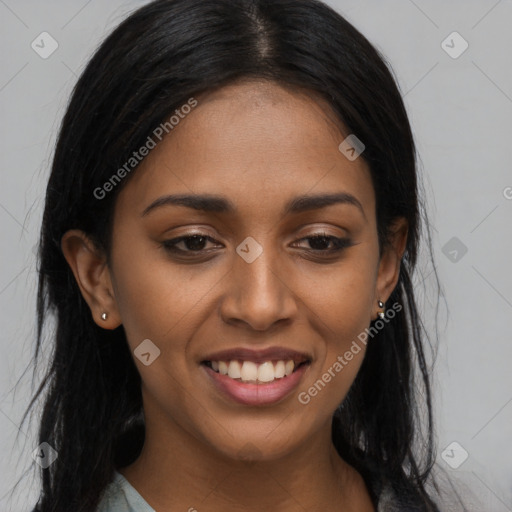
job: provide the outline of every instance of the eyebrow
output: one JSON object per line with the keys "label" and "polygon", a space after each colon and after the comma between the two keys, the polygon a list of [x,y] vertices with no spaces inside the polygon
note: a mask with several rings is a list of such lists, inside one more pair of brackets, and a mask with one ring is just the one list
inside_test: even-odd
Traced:
{"label": "eyebrow", "polygon": [[[175,194],[171,195],[166,195],[156,199],[142,212],[141,217],[145,216],[150,212],[160,207],[172,205],[177,206],[181,206],[205,212],[234,214],[237,211],[235,205],[227,199],[221,196],[206,194],[202,195],[190,194]],[[285,206],[283,212],[283,216],[324,208],[336,204],[345,204],[354,206],[358,208],[366,220],[366,216],[362,204],[356,197],[349,193],[345,192],[338,193],[311,195],[304,195],[298,196],[290,200]]]}

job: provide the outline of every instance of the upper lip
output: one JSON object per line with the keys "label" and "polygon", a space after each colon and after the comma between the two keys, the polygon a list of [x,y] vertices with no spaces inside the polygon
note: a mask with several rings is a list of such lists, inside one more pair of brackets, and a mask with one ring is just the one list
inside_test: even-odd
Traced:
{"label": "upper lip", "polygon": [[312,358],[309,354],[284,347],[271,347],[258,350],[246,348],[238,348],[228,349],[209,354],[203,358],[201,362],[212,361],[227,361],[234,360],[251,361],[259,364],[267,361],[276,360],[282,360],[286,361],[291,359],[296,363],[301,363],[306,361],[310,362]]}

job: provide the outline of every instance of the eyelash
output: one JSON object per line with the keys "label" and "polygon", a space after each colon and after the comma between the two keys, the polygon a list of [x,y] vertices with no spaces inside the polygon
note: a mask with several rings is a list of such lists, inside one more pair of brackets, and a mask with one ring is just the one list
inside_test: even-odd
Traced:
{"label": "eyelash", "polygon": [[[317,253],[314,255],[326,256],[336,254],[355,244],[350,239],[337,237],[323,233],[317,233],[311,236],[305,237],[298,240],[298,242],[306,240],[319,240],[326,239],[334,245],[334,248],[328,249],[306,249],[307,252],[312,253]],[[162,245],[168,252],[180,255],[191,254],[184,257],[188,258],[192,258],[196,255],[203,255],[207,250],[202,249],[194,251],[195,250],[184,250],[176,248],[176,245],[180,242],[196,238],[201,238],[214,243],[217,241],[206,234],[196,233],[192,234],[184,235],[180,237],[162,242]]]}

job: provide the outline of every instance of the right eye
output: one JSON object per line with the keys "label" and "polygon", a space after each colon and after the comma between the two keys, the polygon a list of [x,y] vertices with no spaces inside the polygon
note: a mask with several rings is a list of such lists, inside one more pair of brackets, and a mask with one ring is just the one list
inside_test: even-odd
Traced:
{"label": "right eye", "polygon": [[[216,240],[207,235],[194,233],[195,234],[189,234],[173,239],[162,242],[162,246],[168,251],[175,254],[180,254],[184,255],[188,253],[187,257],[195,255],[200,255],[205,252],[204,245],[208,242],[216,243]],[[177,244],[182,244],[183,248],[179,248]]]}

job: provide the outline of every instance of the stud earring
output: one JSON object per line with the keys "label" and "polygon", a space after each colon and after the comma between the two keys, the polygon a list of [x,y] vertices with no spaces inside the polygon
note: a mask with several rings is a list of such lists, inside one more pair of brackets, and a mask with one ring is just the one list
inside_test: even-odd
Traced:
{"label": "stud earring", "polygon": [[[378,316],[380,319],[384,319],[385,317],[385,315],[384,310],[379,312],[378,311]],[[379,308],[384,308],[384,303],[380,300],[379,299],[378,304]]]}
{"label": "stud earring", "polygon": [[106,321],[108,316],[108,315],[105,311],[103,314],[102,312],[101,319],[105,321]]}

